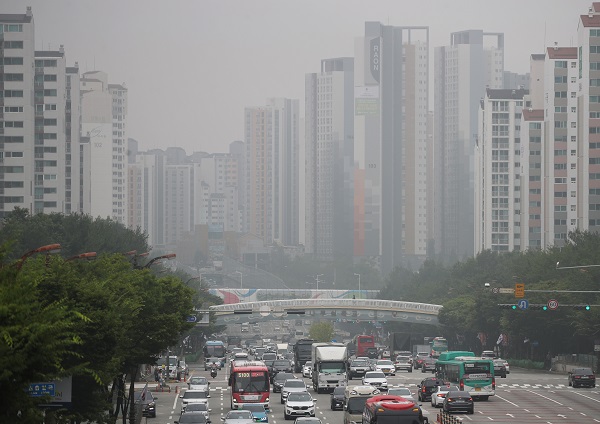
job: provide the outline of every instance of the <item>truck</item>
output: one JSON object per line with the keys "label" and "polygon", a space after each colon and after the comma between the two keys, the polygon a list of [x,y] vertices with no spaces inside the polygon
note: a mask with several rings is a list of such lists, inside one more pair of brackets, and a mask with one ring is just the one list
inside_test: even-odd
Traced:
{"label": "truck", "polygon": [[314,342],[314,339],[299,339],[294,346],[294,372],[301,372],[303,367],[306,362],[311,360],[311,347]]}
{"label": "truck", "polygon": [[312,375],[313,389],[319,394],[327,390],[332,391],[336,387],[345,385],[347,377],[347,361],[348,357],[346,344],[341,343],[312,343],[312,357],[313,368]]}
{"label": "truck", "polygon": [[427,345],[414,345],[413,348],[413,355],[414,359],[413,364],[415,369],[419,369],[421,367],[423,360],[423,358],[431,356],[430,355],[430,347],[427,343]]}
{"label": "truck", "polygon": [[412,338],[410,333],[395,332],[390,335],[389,341],[390,341],[389,346],[392,358],[392,360],[395,359],[396,354],[400,352],[411,352],[411,340]]}

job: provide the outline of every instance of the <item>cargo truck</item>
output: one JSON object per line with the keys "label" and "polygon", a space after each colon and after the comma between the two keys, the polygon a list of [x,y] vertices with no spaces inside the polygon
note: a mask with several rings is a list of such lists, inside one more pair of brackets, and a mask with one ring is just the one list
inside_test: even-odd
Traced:
{"label": "cargo truck", "polygon": [[315,340],[309,339],[302,339],[298,340],[294,346],[294,372],[301,372],[303,367],[306,362],[311,360],[311,347]]}
{"label": "cargo truck", "polygon": [[312,356],[313,370],[312,374],[313,388],[317,393],[321,393],[326,390],[332,391],[335,387],[345,385],[347,377],[347,347],[342,343],[313,343],[312,348]]}

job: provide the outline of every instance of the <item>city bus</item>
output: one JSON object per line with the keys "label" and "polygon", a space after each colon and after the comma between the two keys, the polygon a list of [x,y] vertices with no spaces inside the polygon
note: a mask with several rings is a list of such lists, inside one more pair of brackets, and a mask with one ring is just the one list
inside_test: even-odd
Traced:
{"label": "city bus", "polygon": [[356,349],[355,353],[356,357],[365,357],[369,356],[368,350],[371,349],[371,352],[375,347],[375,341],[374,336],[370,335],[356,335],[352,341],[352,343]]}
{"label": "city bus", "polygon": [[397,396],[380,395],[367,399],[362,416],[362,424],[424,424],[429,423],[428,418],[423,416],[421,408],[413,401]]}
{"label": "city bus", "polygon": [[469,392],[474,399],[488,400],[490,396],[495,396],[495,382],[493,361],[487,358],[475,357],[474,352],[459,351],[441,352],[436,365],[435,373],[437,378],[459,386],[460,390]]}
{"label": "city bus", "polygon": [[224,359],[226,356],[226,348],[225,344],[221,341],[209,341],[211,340],[205,342],[203,349],[203,353],[205,358],[220,358]]}
{"label": "city bus", "polygon": [[448,343],[446,339],[442,337],[435,337],[430,343],[430,355],[435,358],[439,357],[441,353],[449,351],[448,350]]}
{"label": "city bus", "polygon": [[258,361],[235,361],[231,361],[228,383],[230,387],[231,403],[231,409],[241,409],[242,405],[246,403],[261,404],[267,409],[269,409],[270,386],[268,369],[264,362]]}

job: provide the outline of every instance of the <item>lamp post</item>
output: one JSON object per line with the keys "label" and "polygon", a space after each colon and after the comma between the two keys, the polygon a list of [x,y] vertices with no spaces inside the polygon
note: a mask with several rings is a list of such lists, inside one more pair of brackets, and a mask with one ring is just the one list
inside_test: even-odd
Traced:
{"label": "lamp post", "polygon": [[26,259],[33,255],[37,253],[45,253],[48,255],[60,252],[61,248],[61,244],[55,243],[39,247],[35,249],[25,253],[19,260],[16,265],[18,271],[22,266]]}
{"label": "lamp post", "polygon": [[361,289],[361,274],[357,273],[354,273],[355,276],[358,276],[358,290],[360,293]]}
{"label": "lamp post", "polygon": [[79,259],[91,260],[95,260],[97,256],[97,253],[95,252],[87,252],[81,254],[75,255],[65,260],[65,262],[74,260]]}
{"label": "lamp post", "polygon": [[195,280],[201,279],[201,276],[197,276],[193,277],[187,280],[187,281],[183,284],[187,286],[190,281]]}
{"label": "lamp post", "polygon": [[156,257],[152,259],[145,265],[141,268],[148,268],[155,263],[160,260],[165,259],[170,260],[175,258],[177,254],[173,253],[169,253],[171,254],[167,254]]}
{"label": "lamp post", "polygon": [[600,267],[600,264],[585,265],[573,266],[560,266],[560,262],[557,262],[556,264],[556,268],[557,270],[564,269],[581,269],[595,267]]}
{"label": "lamp post", "polygon": [[236,271],[234,272],[240,275],[240,289],[244,288],[243,287],[243,273],[240,271]]}
{"label": "lamp post", "polygon": [[317,274],[315,278],[316,280],[316,289],[318,292],[319,288],[319,277],[323,276],[325,274]]}

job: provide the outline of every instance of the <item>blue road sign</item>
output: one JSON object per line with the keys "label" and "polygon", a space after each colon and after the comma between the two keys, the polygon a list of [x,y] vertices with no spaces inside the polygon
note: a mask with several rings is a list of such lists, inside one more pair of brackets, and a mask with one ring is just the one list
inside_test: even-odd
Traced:
{"label": "blue road sign", "polygon": [[197,317],[195,316],[188,316],[186,320],[188,322],[195,322],[197,321]]}
{"label": "blue road sign", "polygon": [[519,300],[517,306],[518,304],[519,309],[524,310],[526,310],[527,309],[529,305],[528,300],[524,299],[520,299],[522,300]]}
{"label": "blue road sign", "polygon": [[49,396],[54,397],[55,395],[55,383],[33,383],[29,385],[28,394],[33,397]]}

